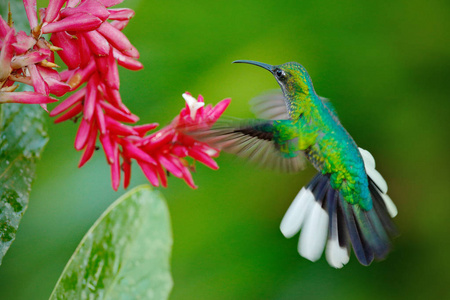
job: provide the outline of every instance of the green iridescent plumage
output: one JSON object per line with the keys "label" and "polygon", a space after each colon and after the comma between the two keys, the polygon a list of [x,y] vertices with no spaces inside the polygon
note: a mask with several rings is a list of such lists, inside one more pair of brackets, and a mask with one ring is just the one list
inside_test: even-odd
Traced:
{"label": "green iridescent plumage", "polygon": [[[358,204],[363,209],[367,210],[372,208],[372,202],[370,198],[367,179],[362,158],[355,143],[351,137],[340,123],[336,115],[324,101],[316,93],[309,75],[304,67],[297,63],[291,62],[279,66],[267,67],[270,71],[274,70],[276,78],[279,82],[286,99],[286,104],[290,120],[280,121],[273,121],[271,129],[274,134],[274,142],[280,145],[280,150],[285,157],[297,156],[300,151],[304,152],[309,161],[323,174],[331,174],[330,182],[333,188],[342,191],[345,200],[351,204]],[[280,76],[276,75],[277,69],[281,71]],[[288,144],[288,140],[296,141]]]}
{"label": "green iridescent plumage", "polygon": [[223,120],[214,125],[211,129],[197,134],[197,137],[206,141],[225,151],[244,157],[263,166],[280,170],[294,172],[302,169],[304,157],[320,172],[306,187],[302,189],[285,215],[280,228],[286,237],[292,236],[302,228],[299,247],[300,254],[313,261],[320,257],[328,237],[327,260],[333,267],[340,268],[348,261],[350,245],[352,246],[358,259],[362,264],[369,265],[374,258],[383,259],[390,249],[390,238],[395,235],[395,229],[390,218],[396,215],[396,207],[387,195],[387,186],[383,178],[375,169],[375,162],[370,153],[358,147],[352,138],[341,124],[333,107],[328,100],[317,95],[306,69],[300,64],[293,62],[275,66],[253,61],[236,61],[234,62],[251,64],[264,68],[272,73],[281,87],[282,95],[275,93],[257,98],[253,101],[254,111],[264,119],[249,120]]}

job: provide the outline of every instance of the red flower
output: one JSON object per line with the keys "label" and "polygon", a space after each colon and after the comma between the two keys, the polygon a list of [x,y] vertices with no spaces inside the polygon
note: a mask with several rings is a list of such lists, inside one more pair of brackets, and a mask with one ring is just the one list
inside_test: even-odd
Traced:
{"label": "red flower", "polygon": [[[16,36],[14,28],[12,28],[0,17],[0,39],[1,43],[0,62],[0,103],[15,103],[40,104],[46,110],[46,103],[54,102],[58,100],[50,97],[48,93],[62,94],[68,91],[71,87],[59,81],[59,74],[51,68],[56,66],[53,62],[52,52],[50,46],[42,40],[37,40],[28,36],[23,32],[19,32]],[[16,81],[34,86],[35,92],[14,92],[17,88]]]}
{"label": "red flower", "polygon": [[[80,123],[78,132],[75,141],[75,149],[84,151],[80,161],[79,167],[85,164],[93,155],[97,138],[99,139],[111,168],[112,185],[115,190],[119,188],[121,172],[124,176],[124,188],[128,186],[131,174],[131,163],[134,159],[140,167],[151,184],[155,186],[161,185],[167,187],[166,171],[185,180],[190,187],[196,188],[191,175],[189,162],[184,158],[189,157],[202,163],[213,169],[218,169],[217,163],[211,158],[218,156],[219,151],[185,134],[180,128],[186,128],[186,126],[210,126],[218,119],[229,104],[231,99],[226,99],[220,102],[214,107],[210,105],[203,107],[203,97],[199,96],[198,100],[187,93],[182,94],[186,101],[186,107],[182,109],[179,115],[167,126],[147,136],[147,132],[157,127],[157,123],[134,126],[126,125],[121,122],[134,123],[138,120],[137,116],[120,110],[110,103],[103,100],[103,94],[98,92],[95,109],[96,115],[89,118],[83,118]],[[56,121],[66,120],[84,111],[84,116],[91,105],[87,103],[81,104],[81,101],[89,89],[89,83],[85,90],[81,90],[71,96],[57,106],[49,115],[63,114]]]}
{"label": "red flower", "polygon": [[[219,168],[213,158],[217,156],[219,151],[185,134],[185,129],[210,126],[219,118],[230,102],[227,98],[215,106],[204,106],[203,97],[199,96],[197,100],[188,93],[183,94],[186,106],[171,124],[149,135],[146,133],[156,128],[159,124],[130,125],[140,120],[122,102],[119,91],[120,83],[118,69],[118,64],[130,70],[138,70],[144,67],[137,60],[140,54],[121,31],[134,15],[134,11],[127,9],[109,9],[122,0],[50,0],[48,8],[39,10],[41,20],[38,24],[36,0],[24,0],[25,9],[30,23],[31,35],[21,32],[16,35],[14,30],[0,17],[0,103],[16,102],[21,103],[39,103],[45,108],[45,103],[57,101],[47,95],[51,93],[60,97],[69,91],[78,90],[51,111],[50,116],[58,116],[55,123],[81,117],[74,145],[75,149],[83,152],[79,165],[82,166],[92,157],[99,139],[111,169],[112,187],[117,190],[123,173],[125,189],[129,184],[131,175],[131,164],[134,159],[152,184],[166,186],[168,173],[185,180],[190,187],[195,188],[191,173],[192,167],[186,158],[201,162],[214,170]],[[58,53],[68,69],[60,73],[54,70],[54,50]],[[35,92],[15,92],[14,81],[34,86]],[[40,36],[43,34],[51,34],[52,45]],[[84,87],[80,88],[83,83],[87,83]]]}

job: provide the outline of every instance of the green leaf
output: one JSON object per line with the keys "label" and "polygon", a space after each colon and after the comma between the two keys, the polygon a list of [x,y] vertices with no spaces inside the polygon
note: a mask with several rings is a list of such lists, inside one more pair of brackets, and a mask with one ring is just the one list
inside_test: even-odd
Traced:
{"label": "green leaf", "polygon": [[39,158],[43,149],[46,144],[48,139],[43,118],[44,110],[37,105],[9,104],[2,104],[0,107],[0,262],[14,240],[21,219],[27,207],[32,180],[34,177],[36,162]]}
{"label": "green leaf", "polygon": [[113,203],[100,217],[89,230],[80,243],[65,268],[49,299],[167,299],[173,284],[170,272],[169,260],[171,251],[172,241],[170,219],[167,206],[161,194],[146,185],[133,189]]}

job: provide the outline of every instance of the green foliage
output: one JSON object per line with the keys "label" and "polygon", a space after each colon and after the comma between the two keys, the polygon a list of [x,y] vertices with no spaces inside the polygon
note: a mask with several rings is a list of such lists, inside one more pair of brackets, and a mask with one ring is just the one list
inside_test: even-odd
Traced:
{"label": "green foliage", "polygon": [[172,244],[171,228],[167,205],[159,192],[153,190],[148,186],[144,185],[133,189],[113,203],[92,226],[84,237],[66,266],[52,294],[50,299],[167,299],[173,284],[171,279],[169,261]]}
{"label": "green foliage", "polygon": [[21,219],[27,207],[32,180],[34,177],[36,162],[40,155],[48,139],[43,119],[43,109],[36,105],[4,104],[0,106],[0,265],[3,257],[14,240]]}

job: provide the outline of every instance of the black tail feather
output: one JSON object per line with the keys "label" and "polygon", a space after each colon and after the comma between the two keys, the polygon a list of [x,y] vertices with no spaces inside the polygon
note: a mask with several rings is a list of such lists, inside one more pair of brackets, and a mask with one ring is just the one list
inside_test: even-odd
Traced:
{"label": "black tail feather", "polygon": [[356,256],[360,263],[367,266],[372,262],[374,257],[373,252],[364,238],[353,213],[353,209],[349,203],[345,201],[340,194],[339,200],[339,204],[342,206],[348,231],[353,248]]}
{"label": "black tail feather", "polygon": [[381,195],[381,191],[377,188],[374,182],[371,179],[369,182],[369,188],[373,202],[374,209],[383,227],[386,231],[389,237],[392,238],[398,236],[398,231],[387,210],[387,208]]}
{"label": "black tail feather", "polygon": [[327,213],[329,217],[329,234],[328,241],[334,238],[336,233],[339,242],[339,246],[348,250],[352,246],[356,256],[360,263],[367,266],[375,259],[379,260],[384,258],[391,249],[391,244],[390,239],[395,231],[395,227],[389,215],[385,204],[379,190],[376,186],[373,181],[369,180],[369,186],[374,205],[373,209],[367,211],[362,209],[358,204],[354,205],[347,202],[339,192],[331,187],[329,180],[329,176],[318,173],[306,187],[313,193],[315,199]]}

